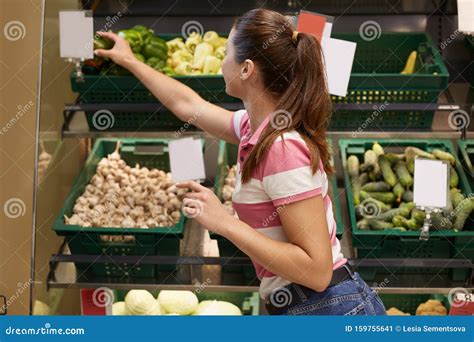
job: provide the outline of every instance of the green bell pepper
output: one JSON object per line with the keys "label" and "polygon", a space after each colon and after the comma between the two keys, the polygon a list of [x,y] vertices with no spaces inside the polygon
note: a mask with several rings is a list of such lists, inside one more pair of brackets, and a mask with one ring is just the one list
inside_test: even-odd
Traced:
{"label": "green bell pepper", "polygon": [[145,58],[157,57],[158,58],[165,60],[167,57],[168,48],[165,41],[159,37],[153,36],[148,41],[143,47],[141,51]]}
{"label": "green bell pepper", "polygon": [[169,76],[171,76],[178,75],[176,73],[170,66],[166,65],[162,70],[163,73]]}
{"label": "green bell pepper", "polygon": [[154,31],[142,25],[137,25],[130,29],[141,33],[143,40],[144,43],[146,44],[154,34]]}
{"label": "green bell pepper", "polygon": [[150,66],[156,70],[162,71],[163,69],[166,65],[166,60],[161,59],[157,57],[151,57],[146,60],[146,64]]}
{"label": "green bell pepper", "polygon": [[120,30],[119,32],[118,30],[118,35],[126,40],[130,45],[133,52],[138,53],[142,48],[144,43],[143,41],[143,37],[141,32],[133,30]]}
{"label": "green bell pepper", "polygon": [[95,50],[99,49],[103,49],[107,50],[112,48],[114,44],[112,41],[100,36],[96,36],[94,37],[93,48]]}
{"label": "green bell pepper", "polygon": [[145,58],[142,54],[138,53],[134,53],[134,55],[136,58],[138,60],[142,62],[145,62]]}

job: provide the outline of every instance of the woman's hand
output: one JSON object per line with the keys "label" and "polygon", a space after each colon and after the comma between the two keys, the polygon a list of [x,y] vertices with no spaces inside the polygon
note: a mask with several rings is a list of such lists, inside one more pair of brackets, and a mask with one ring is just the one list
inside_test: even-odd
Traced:
{"label": "woman's hand", "polygon": [[187,193],[183,201],[183,205],[182,209],[185,216],[196,220],[207,229],[218,234],[223,234],[225,227],[229,226],[235,218],[229,214],[215,194],[209,189],[193,181],[187,181],[175,184],[179,188],[188,188],[192,190],[192,192]]}
{"label": "woman's hand", "polygon": [[112,32],[104,32],[100,31],[96,34],[114,42],[113,48],[109,50],[102,49],[98,49],[93,52],[100,57],[107,57],[113,60],[117,64],[125,68],[127,68],[130,63],[134,61],[137,61],[134,55],[128,42],[123,38]]}

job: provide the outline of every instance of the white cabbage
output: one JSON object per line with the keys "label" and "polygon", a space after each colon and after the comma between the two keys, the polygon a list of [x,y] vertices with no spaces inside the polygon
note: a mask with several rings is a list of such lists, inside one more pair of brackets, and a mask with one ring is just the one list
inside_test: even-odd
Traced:
{"label": "white cabbage", "polygon": [[236,315],[242,315],[241,310],[235,305],[231,303],[223,301],[212,300],[207,300],[199,303],[199,304],[193,315],[215,316]]}
{"label": "white cabbage", "polygon": [[194,312],[198,305],[198,298],[194,293],[190,291],[168,290],[162,290],[158,296],[158,300],[162,308],[168,313],[173,313],[181,315],[189,315]]}
{"label": "white cabbage", "polygon": [[126,307],[128,311],[131,315],[162,315],[161,308],[159,302],[155,299],[151,293],[145,290],[132,290],[127,293],[125,299]]}
{"label": "white cabbage", "polygon": [[124,301],[120,301],[115,303],[112,305],[112,315],[119,315],[119,316],[123,315],[127,315],[129,314],[125,303]]}

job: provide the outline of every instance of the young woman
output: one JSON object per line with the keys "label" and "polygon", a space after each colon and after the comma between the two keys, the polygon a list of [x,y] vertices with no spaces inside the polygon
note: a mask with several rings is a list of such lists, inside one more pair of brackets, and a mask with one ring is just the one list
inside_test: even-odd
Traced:
{"label": "young woman", "polygon": [[307,315],[364,315],[385,314],[385,309],[377,295],[347,264],[336,236],[336,225],[328,192],[327,174],[333,171],[330,162],[330,154],[325,135],[326,124],[331,111],[320,45],[313,36],[295,31],[290,23],[283,15],[269,10],[256,9],[246,13],[236,21],[230,33],[222,66],[227,93],[242,100],[245,110],[231,112],[206,101],[187,86],[158,72],[135,58],[127,42],[113,33],[98,33],[115,42],[113,49],[94,51],[97,55],[111,58],[116,63],[130,70],[157,98],[183,121],[193,120],[194,124],[206,132],[239,146],[236,185],[232,203],[240,219],[229,214],[212,191],[195,182],[184,182],[178,185],[192,190],[183,201],[185,213],[194,214],[199,206],[199,214],[195,217],[204,227],[229,239],[252,259],[261,282],[260,294],[266,300],[269,314]]}

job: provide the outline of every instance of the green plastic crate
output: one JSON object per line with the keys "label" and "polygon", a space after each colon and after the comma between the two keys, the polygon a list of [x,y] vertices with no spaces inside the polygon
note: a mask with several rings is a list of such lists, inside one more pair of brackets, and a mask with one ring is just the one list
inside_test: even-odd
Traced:
{"label": "green plastic crate", "polygon": [[420,304],[425,302],[430,299],[435,299],[440,300],[442,304],[446,307],[448,313],[449,313],[450,305],[447,297],[443,295],[437,294],[436,295],[430,294],[379,294],[379,295],[387,310],[394,307],[405,313],[409,313],[411,315],[416,315],[416,310]]}
{"label": "green plastic crate", "polygon": [[474,188],[474,169],[473,165],[474,161],[474,140],[470,139],[465,140],[459,139],[457,140],[458,150],[458,155],[461,160],[464,169],[467,175],[468,181],[469,181],[470,189],[469,193],[471,193]]}
{"label": "green plastic crate", "polygon": [[[428,34],[420,32],[418,33],[382,33],[379,38],[371,41],[366,41],[357,33],[333,33],[334,38],[352,41],[357,43],[354,61],[346,97],[332,96],[332,102],[337,103],[388,103],[384,108],[373,108],[373,110],[342,110],[333,114],[330,126],[333,129],[358,129],[363,123],[365,128],[403,129],[410,128],[431,128],[434,111],[392,111],[389,103],[436,103],[439,94],[447,87],[449,75],[443,60]],[[406,75],[400,74],[412,50],[418,50],[416,74]]]}
{"label": "green plastic crate", "polygon": [[[225,178],[227,174],[227,166],[236,165],[238,149],[237,145],[229,144],[224,141],[220,141],[216,176],[214,186],[214,190],[217,196],[222,199],[222,191]],[[331,184],[329,188],[329,193],[333,201],[333,208],[335,217],[337,224],[336,236],[340,239],[342,236],[344,229],[341,208],[341,203],[337,187],[337,181],[335,176],[330,177]],[[213,233],[212,238],[217,239],[221,256],[235,257],[246,256],[235,245],[223,237]],[[223,272],[244,272],[247,278],[254,279],[256,275],[253,267],[249,266],[223,266]],[[332,141],[328,139],[329,144],[332,146]]]}
{"label": "green plastic crate", "polygon": [[[410,231],[402,232],[395,230],[387,230],[379,231],[358,229],[356,225],[356,217],[351,185],[346,165],[347,157],[354,154],[362,162],[364,152],[372,147],[373,142],[378,141],[386,151],[397,152],[403,151],[406,146],[414,146],[427,151],[437,148],[447,151],[455,155],[454,147],[450,140],[410,139],[341,139],[339,143],[344,171],[344,179],[352,232],[352,244],[357,250],[357,255],[359,259],[386,258],[457,258],[461,259],[468,258],[474,261],[474,224],[470,218],[462,231],[456,232],[449,230],[430,231],[430,238],[426,241],[419,241],[419,231]],[[464,281],[469,274],[469,269],[440,270],[436,269],[400,267],[396,272],[400,274],[438,274],[442,276],[448,276],[455,281]],[[458,159],[456,169],[459,176],[459,187],[465,196],[470,193],[470,187]],[[375,268],[360,268],[360,274],[367,280],[374,280],[377,273],[385,273],[385,269]]]}
{"label": "green plastic crate", "polygon": [[[258,293],[254,292],[214,292],[200,291],[202,292],[194,291],[200,302],[206,300],[213,300],[226,301],[232,303],[237,306],[241,309],[243,315],[250,315],[255,316],[259,315],[260,309],[260,298]],[[128,291],[124,290],[114,290],[114,297],[115,301],[123,301]],[[160,291],[150,291],[156,299]]]}
{"label": "green plastic crate", "polygon": [[[81,227],[77,225],[65,225],[64,220],[64,215],[71,216],[76,199],[81,196],[93,175],[100,160],[115,150],[117,141],[121,141],[120,154],[127,164],[133,166],[138,162],[142,167],[157,168],[166,171],[170,171],[168,154],[167,139],[137,139],[133,138],[121,139],[106,138],[108,139],[97,139],[82,171],[73,184],[71,192],[65,200],[62,208],[53,225],[54,231],[60,236],[64,236],[68,244],[72,254],[99,255],[133,255],[150,256],[159,255],[178,256],[180,249],[180,240],[183,236],[185,218],[182,214],[180,220],[174,227],[159,227],[146,229],[130,228],[115,228]],[[78,274],[106,277],[133,278],[152,278],[160,271],[172,271],[176,269],[176,265],[170,265],[95,263],[88,264],[76,264]],[[131,235],[135,236],[135,242],[128,243],[120,242],[104,242],[100,240],[100,235]]]}
{"label": "green plastic crate", "polygon": [[[158,101],[150,91],[133,75],[120,76],[104,75],[84,75],[83,82],[78,81],[73,71],[70,76],[71,87],[73,92],[79,93],[79,101],[85,103],[158,103]],[[114,131],[133,130],[178,129],[185,124],[169,111],[164,110],[157,112],[114,112],[114,125],[106,130]],[[241,101],[226,94],[225,89],[225,83],[222,75],[211,75],[185,76],[177,75],[172,77],[190,87],[206,100],[215,103]],[[93,121],[94,111],[85,111],[90,130],[98,130]],[[159,34],[160,37],[167,41],[176,38],[180,34]],[[189,129],[195,129],[191,124]],[[224,33],[219,36],[226,36]]]}

